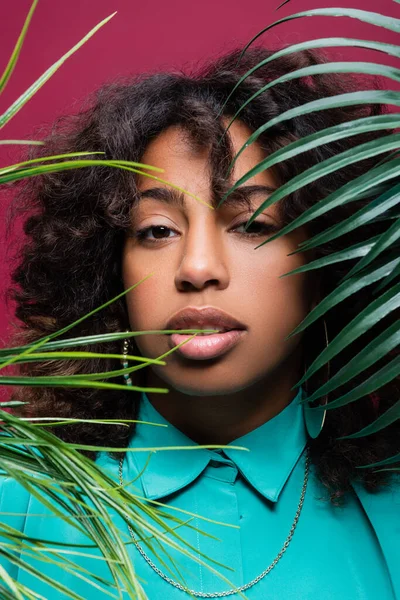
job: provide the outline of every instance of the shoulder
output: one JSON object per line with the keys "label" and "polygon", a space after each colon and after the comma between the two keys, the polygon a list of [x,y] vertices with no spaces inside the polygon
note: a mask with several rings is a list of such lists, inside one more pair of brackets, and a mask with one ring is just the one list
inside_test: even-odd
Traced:
{"label": "shoulder", "polygon": [[[365,511],[374,518],[379,520],[382,517],[392,514],[400,524],[400,473],[394,473],[385,485],[378,490],[373,492],[368,491],[361,482],[352,482],[352,486],[358,497]],[[387,517],[383,520],[387,523]]]}
{"label": "shoulder", "polygon": [[362,483],[353,481],[352,485],[375,533],[385,559],[392,582],[396,598],[400,598],[400,571],[398,567],[400,563],[400,473],[394,473],[385,486],[374,492],[367,491]]}

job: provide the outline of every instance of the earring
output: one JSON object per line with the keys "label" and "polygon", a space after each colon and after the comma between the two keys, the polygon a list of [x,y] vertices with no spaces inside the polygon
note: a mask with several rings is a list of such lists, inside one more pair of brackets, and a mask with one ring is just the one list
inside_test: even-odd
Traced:
{"label": "earring", "polygon": [[[303,412],[306,428],[310,437],[314,439],[318,437],[321,432],[325,422],[326,416],[326,409],[323,411],[316,411],[311,408],[308,403],[303,403]],[[326,348],[329,345],[326,322],[323,319],[325,333]],[[326,405],[328,401],[328,393],[319,404],[322,406]],[[330,364],[328,360],[327,366],[328,372],[327,381],[330,379]],[[306,396],[308,395],[307,382],[305,382],[305,388]],[[308,368],[305,367],[305,373]]]}
{"label": "earring", "polygon": [[[129,346],[129,341],[126,337],[123,342],[122,351],[123,356],[124,354],[124,359],[122,360],[121,358],[121,363],[124,369],[128,367],[128,362],[126,359],[127,354],[128,356]],[[123,374],[123,375],[126,385],[131,386],[133,385],[129,373],[128,373]],[[129,329],[124,332],[129,333]]]}

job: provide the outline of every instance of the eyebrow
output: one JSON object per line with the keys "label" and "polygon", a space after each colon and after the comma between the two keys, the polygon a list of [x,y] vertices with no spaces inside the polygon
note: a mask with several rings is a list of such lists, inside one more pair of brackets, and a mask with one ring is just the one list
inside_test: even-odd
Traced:
{"label": "eyebrow", "polygon": [[[222,207],[237,206],[242,206],[249,207],[251,197],[257,194],[265,194],[269,195],[277,189],[276,187],[265,185],[243,185],[238,188],[227,197],[223,202]],[[159,187],[151,188],[139,192],[139,201],[148,198],[154,199],[168,204],[180,209],[184,209],[185,203],[183,193],[173,188]],[[216,206],[216,202],[213,202],[214,209]]]}

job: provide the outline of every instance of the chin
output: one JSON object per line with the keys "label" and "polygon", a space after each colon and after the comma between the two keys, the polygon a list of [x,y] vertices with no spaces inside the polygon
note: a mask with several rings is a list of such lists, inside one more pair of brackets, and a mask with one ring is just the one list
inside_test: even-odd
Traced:
{"label": "chin", "polygon": [[235,383],[231,381],[228,387],[226,383],[227,377],[216,377],[216,380],[213,382],[210,377],[204,377],[204,374],[199,373],[198,383],[194,380],[197,378],[192,376],[185,381],[180,378],[168,378],[162,377],[163,380],[162,385],[171,390],[190,396],[206,397],[209,396],[221,396],[234,394],[243,390],[250,386],[251,382],[247,381],[237,382]]}

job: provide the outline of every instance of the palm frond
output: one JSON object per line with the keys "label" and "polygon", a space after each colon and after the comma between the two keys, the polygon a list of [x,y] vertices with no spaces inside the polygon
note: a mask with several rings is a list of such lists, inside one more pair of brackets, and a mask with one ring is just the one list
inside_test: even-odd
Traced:
{"label": "palm frond", "polygon": [[[399,199],[399,134],[389,132],[400,127],[399,113],[357,119],[324,129],[295,141],[272,153],[238,180],[221,199],[220,207],[228,196],[252,177],[277,164],[314,148],[358,134],[387,129],[388,134],[357,146],[322,161],[287,181],[269,196],[250,217],[246,225],[246,230],[260,213],[280,200],[318,179],[366,159],[385,155],[374,167],[329,194],[257,247],[270,243],[306,224],[313,225],[317,218],[347,203],[373,198],[354,214],[302,242],[292,254],[317,248],[349,233],[366,224],[380,220],[388,225],[383,233],[354,245],[350,241],[346,247],[335,253],[312,261],[283,275],[283,277],[327,267],[333,264],[355,259],[359,259],[343,278],[336,289],[323,299],[291,333],[289,337],[306,330],[309,326],[353,294],[377,283],[371,293],[371,300],[363,311],[330,341],[329,346],[315,359],[295,388],[305,382],[332,358],[346,351],[353,341],[371,329],[383,318],[397,311],[400,300],[400,284],[396,283],[400,270],[399,247],[400,230]],[[236,154],[228,170],[228,175],[243,151],[274,125],[314,112],[355,105],[372,104],[400,105],[400,93],[392,90],[362,90],[326,97],[291,108],[265,123],[252,133]],[[400,322],[396,321],[381,332],[345,366],[303,401],[308,404],[352,381],[366,370],[374,367],[398,347],[400,339]],[[398,80],[399,69],[378,63],[359,62],[331,62],[299,68],[271,81],[241,105],[225,129],[226,133],[248,103],[267,90],[296,78],[331,73],[365,73],[382,75],[391,80]],[[273,53],[243,75],[232,91],[231,96],[247,78],[269,62],[289,54],[309,49],[336,46],[358,47],[376,50],[384,54],[400,58],[400,47],[393,44],[383,44],[372,41],[336,37],[311,40],[292,45]],[[247,50],[261,35],[284,22],[299,18],[318,16],[336,17],[345,16],[396,32],[400,32],[400,20],[373,12],[355,9],[337,8],[324,8],[300,12],[283,18],[262,29],[245,47],[239,58],[238,64]],[[310,410],[330,410],[344,406],[378,390],[400,375],[400,364],[397,356],[350,391],[321,407],[309,406]],[[400,409],[397,403],[367,427],[345,438],[354,438],[372,434],[395,422],[400,417]]]}

